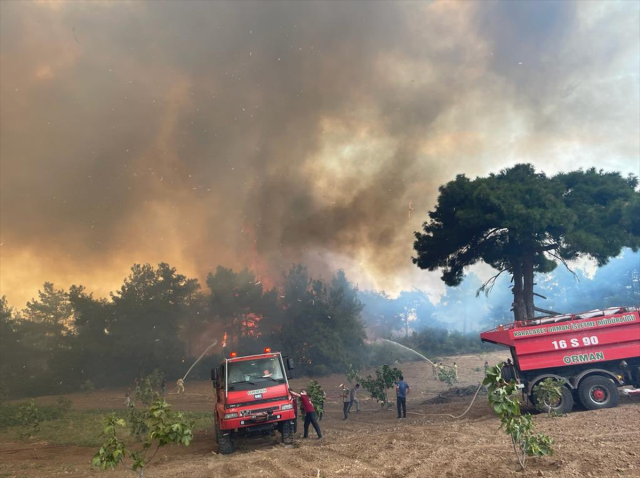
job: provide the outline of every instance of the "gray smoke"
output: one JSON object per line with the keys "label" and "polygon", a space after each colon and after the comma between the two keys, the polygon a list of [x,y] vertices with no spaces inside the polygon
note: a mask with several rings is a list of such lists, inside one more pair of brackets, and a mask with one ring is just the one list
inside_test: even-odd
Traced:
{"label": "gray smoke", "polygon": [[[31,297],[45,279],[66,287],[73,281],[102,292],[115,288],[133,262],[170,262],[182,272],[202,278],[217,265],[253,268],[271,283],[294,261],[306,261],[315,273],[325,274],[344,266],[351,278],[365,285],[394,290],[419,282],[439,287],[437,276],[415,270],[411,263],[412,232],[420,227],[437,196],[437,187],[462,172],[474,177],[527,160],[548,172],[590,165],[638,173],[638,4],[633,2],[293,2],[2,2],[0,15],[1,225],[2,292],[15,302]],[[408,218],[408,201],[415,207]]]}

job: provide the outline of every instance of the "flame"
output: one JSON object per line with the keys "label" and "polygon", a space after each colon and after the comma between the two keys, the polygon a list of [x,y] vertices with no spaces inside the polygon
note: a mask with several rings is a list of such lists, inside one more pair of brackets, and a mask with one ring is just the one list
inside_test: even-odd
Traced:
{"label": "flame", "polygon": [[227,344],[227,332],[224,332],[223,338],[222,341],[222,347],[225,348],[226,348]]}
{"label": "flame", "polygon": [[259,314],[249,313],[242,316],[241,322],[242,332],[241,332],[244,337],[249,337],[256,338],[262,335],[258,329],[258,324],[262,318]]}

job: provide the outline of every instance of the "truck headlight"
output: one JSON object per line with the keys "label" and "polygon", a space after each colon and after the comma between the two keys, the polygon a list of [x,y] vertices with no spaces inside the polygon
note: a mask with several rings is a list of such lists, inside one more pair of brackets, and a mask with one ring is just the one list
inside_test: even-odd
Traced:
{"label": "truck headlight", "polygon": [[281,406],[281,410],[286,410],[293,409],[293,405],[291,404],[286,404]]}
{"label": "truck headlight", "polygon": [[238,416],[238,414],[234,412],[232,413],[227,413],[224,415],[224,419],[230,419],[237,418]]}

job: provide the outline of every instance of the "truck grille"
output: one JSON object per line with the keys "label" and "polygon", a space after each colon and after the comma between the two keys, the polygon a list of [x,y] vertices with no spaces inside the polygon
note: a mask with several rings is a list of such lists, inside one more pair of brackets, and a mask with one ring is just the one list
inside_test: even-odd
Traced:
{"label": "truck grille", "polygon": [[235,404],[230,404],[226,407],[231,409],[234,408],[259,405],[267,403],[270,403],[278,401],[288,401],[288,397],[284,396],[283,397],[279,397],[266,399],[254,400],[248,402],[244,402]]}
{"label": "truck grille", "polygon": [[239,412],[239,416],[242,417],[247,416],[251,416],[260,413],[272,413],[278,410],[280,408],[276,406],[276,407],[265,408],[261,409],[247,410],[243,410]]}

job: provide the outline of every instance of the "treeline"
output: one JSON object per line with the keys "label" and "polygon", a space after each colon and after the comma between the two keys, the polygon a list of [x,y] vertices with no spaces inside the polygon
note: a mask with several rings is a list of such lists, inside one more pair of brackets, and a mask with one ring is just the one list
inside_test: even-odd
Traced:
{"label": "treeline", "polygon": [[[472,272],[467,274],[461,284],[455,287],[447,287],[437,302],[433,303],[425,292],[420,290],[403,291],[396,297],[377,291],[361,291],[358,296],[365,307],[362,315],[369,330],[382,337],[409,337],[415,331],[420,332],[427,328],[457,330],[464,334],[480,331],[514,321],[511,306],[513,302],[512,285],[509,275],[503,274],[496,280],[489,294],[478,293],[484,282]],[[540,295],[537,302],[541,307],[561,313],[573,313],[614,306],[640,306],[640,253],[626,248],[621,255],[589,274],[583,269],[569,270],[563,266],[548,274],[536,274],[534,291]],[[474,341],[471,340],[463,352],[473,352]],[[477,338],[477,333],[468,336]]]}
{"label": "treeline", "polygon": [[465,334],[458,331],[452,331],[440,328],[426,328],[418,332],[414,332],[408,337],[401,340],[400,343],[416,350],[418,350],[430,357],[437,357],[455,355],[461,353],[484,353],[492,351],[504,349],[498,346],[481,342],[477,333],[471,333]]}
{"label": "treeline", "polygon": [[357,296],[358,291],[340,270],[329,282],[311,278],[303,265],[294,265],[284,277],[282,289],[264,290],[260,281],[248,270],[237,272],[220,266],[206,278],[207,291],[203,291],[198,281],[177,273],[176,269],[163,262],[157,266],[135,265],[121,287],[106,299],[95,298],[81,286],[72,286],[68,291],[56,289],[52,283],[45,283],[37,298],[29,302],[24,310],[16,311],[2,298],[0,304],[0,385],[4,395],[15,396],[61,393],[78,390],[88,379],[98,387],[128,384],[136,377],[148,375],[157,370],[174,380],[183,375],[196,357],[215,341],[214,354],[206,358],[192,374],[203,376],[222,355],[223,341],[227,351],[235,350],[243,354],[257,353],[267,346],[293,357],[302,373],[319,374],[345,370],[349,364],[361,366],[366,358],[364,325],[360,317],[363,306]]}
{"label": "treeline", "polygon": [[[534,290],[542,296],[537,301],[540,307],[560,313],[575,313],[616,306],[640,306],[640,253],[626,248],[622,255],[609,261],[608,265],[598,268],[591,276],[583,270],[569,270],[563,266],[548,274],[536,275],[536,284]],[[509,308],[512,300],[510,280],[506,277],[499,277],[487,300],[488,310],[482,327],[493,326],[513,322],[513,315]]]}
{"label": "treeline", "polygon": [[[330,281],[311,278],[303,265],[294,265],[283,277],[279,288],[266,290],[252,272],[244,270],[238,272],[222,267],[208,275],[204,287],[164,263],[157,266],[134,265],[121,287],[106,299],[95,298],[81,286],[72,286],[68,291],[56,289],[52,283],[45,283],[37,298],[29,302],[23,310],[13,310],[4,298],[0,299],[0,394],[12,396],[64,393],[77,390],[88,380],[98,387],[123,385],[155,371],[171,380],[181,377],[200,354],[216,340],[216,344],[190,374],[190,378],[207,378],[209,369],[222,358],[222,345],[241,354],[259,353],[265,346],[280,351],[296,359],[299,374],[318,375],[346,371],[350,365],[358,368],[412,358],[388,342],[366,343],[366,337],[393,339],[430,357],[487,351],[491,348],[479,341],[477,330],[512,321],[510,282],[501,276],[489,297],[475,295],[482,282],[471,273],[459,287],[448,287],[437,304],[432,303],[424,291],[404,291],[394,298],[377,291],[359,291],[340,270]],[[536,290],[547,298],[544,305],[559,312],[575,312],[615,305],[640,305],[640,254],[628,250],[589,278],[579,271],[574,275],[563,268],[539,277]]]}

